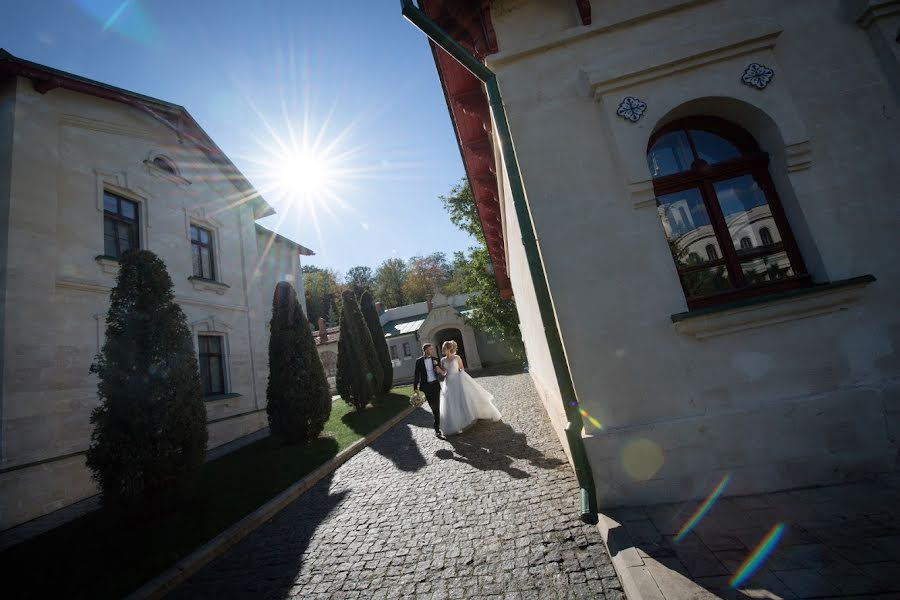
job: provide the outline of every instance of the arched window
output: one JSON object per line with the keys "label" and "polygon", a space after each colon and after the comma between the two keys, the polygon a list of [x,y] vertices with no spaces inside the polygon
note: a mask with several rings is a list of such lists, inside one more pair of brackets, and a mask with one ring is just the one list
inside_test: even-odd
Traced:
{"label": "arched window", "polygon": [[[659,212],[690,309],[726,303],[740,298],[810,285],[809,279],[768,171],[768,157],[747,132],[728,122],[714,117],[691,117],[668,124],[651,138],[647,158],[653,177]],[[670,227],[664,217],[675,207],[686,207],[691,219],[679,227]],[[705,242],[706,260],[697,261],[698,255],[692,249]],[[760,242],[755,248],[749,233],[758,230]]]}
{"label": "arched window", "polygon": [[152,163],[154,166],[160,169],[173,175],[178,175],[177,170],[174,164],[168,159],[162,156],[157,156],[153,158]]}

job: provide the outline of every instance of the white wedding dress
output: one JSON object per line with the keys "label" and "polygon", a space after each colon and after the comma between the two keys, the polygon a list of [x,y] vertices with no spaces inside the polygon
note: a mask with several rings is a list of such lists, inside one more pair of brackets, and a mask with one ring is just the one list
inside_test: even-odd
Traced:
{"label": "white wedding dress", "polygon": [[462,431],[479,419],[486,419],[497,421],[501,420],[501,414],[492,402],[493,396],[477,383],[468,373],[459,370],[456,354],[441,359],[441,365],[448,373],[441,384],[440,405],[440,428],[444,435],[452,435]]}

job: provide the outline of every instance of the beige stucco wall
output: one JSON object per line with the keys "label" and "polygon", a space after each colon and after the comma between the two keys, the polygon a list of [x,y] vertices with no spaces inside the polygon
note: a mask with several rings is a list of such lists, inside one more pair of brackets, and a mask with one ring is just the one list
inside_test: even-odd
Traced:
{"label": "beige stucco wall", "polygon": [[[586,444],[602,502],[607,505],[676,500],[705,495],[724,473],[733,473],[728,493],[745,493],[841,480],[894,467],[900,390],[900,311],[900,266],[897,262],[900,189],[900,107],[867,32],[848,17],[843,3],[819,1],[594,2],[594,26],[565,26],[569,8],[559,3],[556,21],[546,16],[553,2],[498,2],[492,12],[501,52],[487,61],[498,76],[578,398],[604,429],[586,428]],[[713,114],[735,121],[753,134],[772,158],[772,174],[808,268],[818,284],[871,273],[879,279],[831,311],[820,304],[772,322],[771,307],[750,314],[742,330],[702,339],[678,331],[669,316],[687,309],[656,209],[645,154],[649,137],[660,124],[687,114]],[[559,431],[552,374],[515,224],[506,205],[509,264],[533,375],[545,395],[552,420]],[[749,62],[762,62],[776,71],[772,82],[762,91],[740,83]],[[616,117],[616,108],[625,95],[640,98],[649,106],[637,124]],[[560,23],[554,32],[530,23],[539,16],[546,23]]]}
{"label": "beige stucco wall", "polygon": [[[81,453],[88,447],[91,429],[88,416],[97,403],[95,379],[88,370],[102,343],[109,291],[115,282],[117,264],[94,259],[103,253],[102,195],[104,188],[140,202],[142,247],[157,253],[167,265],[177,299],[194,334],[212,332],[225,335],[227,390],[241,396],[207,402],[211,448],[264,426],[268,336],[264,296],[271,299],[256,274],[259,261],[253,212],[248,202],[230,206],[240,193],[194,146],[180,143],[167,128],[126,105],[58,89],[41,96],[24,80],[19,80],[16,99],[5,312],[2,430],[0,449],[0,530],[94,493]],[[189,232],[192,221],[214,231],[218,278],[225,286],[198,284],[187,279],[192,273]],[[169,157],[181,168],[180,177],[172,177],[143,163],[158,152]],[[279,263],[270,272],[284,270]],[[259,272],[268,273],[265,262]]]}

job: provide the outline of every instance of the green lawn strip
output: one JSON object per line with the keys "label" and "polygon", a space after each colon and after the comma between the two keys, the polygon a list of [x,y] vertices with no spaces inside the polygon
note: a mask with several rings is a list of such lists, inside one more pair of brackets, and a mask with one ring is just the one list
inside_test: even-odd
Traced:
{"label": "green lawn strip", "polygon": [[0,553],[0,562],[12,580],[18,580],[16,597],[47,597],[61,593],[68,598],[112,598],[126,595],[226,529],[375,429],[408,406],[410,386],[395,389],[361,412],[356,412],[344,402],[335,402],[323,435],[307,446],[288,446],[268,437],[203,465],[193,497],[174,511],[137,520],[120,521],[101,509]]}

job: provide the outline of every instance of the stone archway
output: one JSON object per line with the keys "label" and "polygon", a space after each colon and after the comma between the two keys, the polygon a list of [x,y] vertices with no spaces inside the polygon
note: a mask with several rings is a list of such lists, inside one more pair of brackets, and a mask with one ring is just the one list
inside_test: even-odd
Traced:
{"label": "stone archway", "polygon": [[447,328],[441,330],[434,334],[435,344],[437,351],[443,354],[440,349],[444,342],[452,340],[458,344],[457,353],[463,360],[463,365],[469,365],[468,361],[466,357],[466,353],[465,344],[462,332],[456,328]]}

